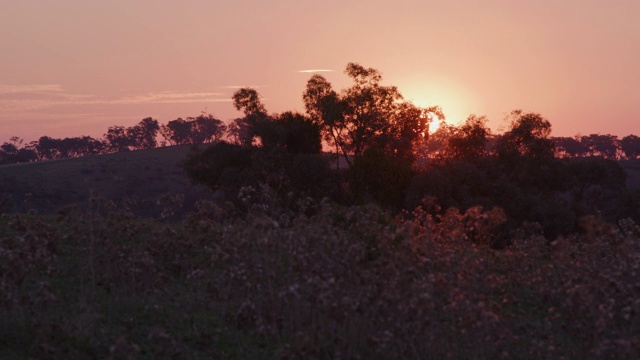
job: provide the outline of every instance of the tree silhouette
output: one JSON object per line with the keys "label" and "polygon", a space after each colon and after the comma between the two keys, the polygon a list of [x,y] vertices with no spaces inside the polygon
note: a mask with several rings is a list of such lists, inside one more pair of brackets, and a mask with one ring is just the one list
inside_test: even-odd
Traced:
{"label": "tree silhouette", "polygon": [[172,145],[180,145],[189,143],[190,140],[191,126],[187,120],[180,118],[173,120],[169,121],[167,124],[162,126],[160,132],[163,137],[167,141]]}
{"label": "tree silhouette", "polygon": [[188,118],[192,124],[191,129],[192,139],[194,143],[210,143],[220,140],[226,131],[226,126],[223,121],[216,118],[211,114],[203,114],[195,118]]}
{"label": "tree silhouette", "polygon": [[581,142],[580,137],[557,137],[553,139],[555,144],[557,157],[564,157],[573,158],[577,157],[586,156],[589,152],[589,148],[585,144]]}
{"label": "tree silhouette", "polygon": [[181,118],[173,120],[161,127],[160,132],[164,139],[173,145],[209,143],[220,140],[227,130],[226,126],[223,122],[212,115],[204,113],[197,117],[188,117],[186,120]]}
{"label": "tree silhouette", "polygon": [[104,137],[111,151],[119,152],[129,150],[130,142],[125,126],[113,126],[108,128],[107,132]]}
{"label": "tree silhouette", "polygon": [[[234,107],[245,114],[245,118],[235,119],[229,129],[229,134],[241,144],[245,146],[252,146],[258,135],[256,132],[262,127],[263,137],[268,138],[269,127],[263,124],[270,120],[265,107],[261,102],[259,94],[255,89],[249,88],[243,88],[236,91],[232,97]],[[266,140],[261,138],[261,141]]]}
{"label": "tree silhouette", "polygon": [[158,121],[150,117],[142,119],[137,125],[126,129],[127,135],[130,141],[130,146],[134,149],[142,149],[155,148],[157,145],[157,135],[160,129]]}
{"label": "tree silhouette", "polygon": [[619,139],[614,135],[610,135],[590,134],[592,135],[584,136],[580,137],[580,140],[584,147],[588,149],[588,155],[593,156],[599,156],[603,157],[607,159],[616,159],[617,157]]}
{"label": "tree silhouette", "polygon": [[260,97],[256,90],[251,88],[246,87],[238,90],[233,94],[232,98],[234,107],[238,110],[243,112],[247,116],[267,116],[267,112],[265,108],[260,99]]}
{"label": "tree silhouette", "polygon": [[640,154],[640,137],[633,135],[629,135],[625,137],[620,141],[620,146],[625,155],[629,159],[637,159]]}
{"label": "tree silhouette", "polygon": [[390,155],[408,156],[414,143],[426,135],[425,130],[428,121],[427,112],[434,112],[440,117],[444,117],[439,108],[421,109],[402,101],[402,96],[395,86],[384,86],[380,84],[382,77],[378,70],[364,67],[355,63],[348,63],[345,72],[353,81],[354,85],[337,94],[331,87],[330,83],[320,75],[314,75],[307,83],[303,98],[307,112],[312,119],[319,124],[326,140],[330,140],[339,152],[343,154],[348,164],[353,165],[349,155],[360,156],[367,147],[374,146],[388,151]]}
{"label": "tree silhouette", "polygon": [[276,141],[277,145],[290,154],[299,153],[315,154],[320,153],[322,147],[319,126],[310,119],[299,113],[285,112],[275,117],[272,124],[281,130],[275,133],[280,137]]}
{"label": "tree silhouette", "polygon": [[486,143],[490,135],[490,131],[486,124],[488,120],[485,116],[470,115],[462,125],[455,129],[453,133],[448,139],[446,152],[448,157],[469,160],[474,160],[487,155]]}
{"label": "tree silhouette", "polygon": [[554,158],[554,142],[549,138],[551,131],[551,123],[539,114],[535,113],[523,113],[522,110],[513,110],[509,116],[511,121],[510,128],[500,139],[497,144],[497,152],[499,157],[508,162],[514,161],[518,158],[524,158],[539,161],[546,161]]}
{"label": "tree silhouette", "polygon": [[0,145],[0,164],[22,163],[36,161],[38,158],[37,154],[33,146],[28,146],[22,147],[23,139],[14,136],[10,140],[10,142],[6,142]]}

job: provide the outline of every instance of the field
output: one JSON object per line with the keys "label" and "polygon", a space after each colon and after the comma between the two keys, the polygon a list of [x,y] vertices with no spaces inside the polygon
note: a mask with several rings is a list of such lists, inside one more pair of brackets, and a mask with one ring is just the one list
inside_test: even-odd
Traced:
{"label": "field", "polygon": [[84,157],[32,163],[7,165],[0,167],[0,198],[10,196],[11,200],[5,211],[24,211],[31,207],[39,212],[52,213],[63,207],[74,204],[86,204],[91,197],[98,197],[111,200],[120,204],[126,201],[131,206],[144,215],[158,215],[158,200],[165,195],[183,194],[186,207],[191,208],[196,200],[211,195],[205,188],[192,184],[184,173],[181,163],[191,147],[186,145]]}
{"label": "field", "polygon": [[[581,220],[582,233],[547,241],[536,224],[526,224],[510,234],[514,244],[503,251],[489,248],[491,229],[504,221],[504,213],[471,208],[462,214],[454,209],[436,217],[423,212],[393,214],[375,206],[346,206],[309,201],[307,215],[293,214],[268,205],[273,195],[268,188],[258,189],[244,200],[246,216],[232,216],[234,208],[216,203],[207,190],[191,185],[178,164],[189,149],[177,147],[0,168],[2,192],[13,197],[0,221],[0,358],[198,359],[221,358],[264,359],[291,358],[433,359],[452,358],[631,358],[640,358],[640,229],[631,219],[608,225],[594,216]],[[175,194],[182,193],[190,211],[182,208]],[[638,171],[634,163],[623,166]]]}

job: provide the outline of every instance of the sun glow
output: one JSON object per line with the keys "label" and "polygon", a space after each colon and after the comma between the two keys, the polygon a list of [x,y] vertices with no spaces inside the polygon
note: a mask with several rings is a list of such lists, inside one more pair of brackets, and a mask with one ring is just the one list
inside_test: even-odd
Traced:
{"label": "sun glow", "polygon": [[431,135],[433,133],[439,128],[440,124],[440,120],[437,115],[433,114],[430,114],[431,118],[431,120],[428,126],[428,130]]}
{"label": "sun glow", "polygon": [[484,105],[481,99],[463,82],[459,82],[454,79],[432,74],[417,74],[398,80],[398,87],[402,93],[405,100],[411,101],[415,105],[425,109],[434,106],[439,106],[446,117],[442,117],[432,113],[425,114],[431,119],[429,124],[428,133],[433,133],[443,124],[456,124],[462,122],[470,114],[484,111]]}

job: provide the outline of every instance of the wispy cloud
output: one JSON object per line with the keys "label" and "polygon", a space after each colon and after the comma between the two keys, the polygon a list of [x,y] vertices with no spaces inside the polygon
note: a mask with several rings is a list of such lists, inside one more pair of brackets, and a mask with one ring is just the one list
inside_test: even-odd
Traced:
{"label": "wispy cloud", "polygon": [[230,85],[226,86],[222,86],[221,88],[228,89],[235,89],[248,88],[252,88],[256,89],[257,88],[261,88],[268,87],[268,85]]}
{"label": "wispy cloud", "polygon": [[325,69],[306,69],[304,70],[300,70],[297,72],[302,73],[309,73],[326,72],[332,72],[335,70]]}
{"label": "wispy cloud", "polygon": [[225,94],[218,92],[174,92],[168,91],[147,93],[117,97],[108,97],[85,94],[77,94],[66,92],[61,85],[25,85],[17,86],[0,84],[0,112],[7,112],[12,113],[37,110],[56,106],[85,105],[127,105],[150,104],[204,103],[211,102],[228,102],[232,100]]}
{"label": "wispy cloud", "polygon": [[220,98],[223,94],[215,92],[180,93],[170,92],[160,92],[156,93],[150,93],[127,97],[112,99],[107,99],[95,100],[95,103],[114,104],[136,104],[159,103],[183,103],[206,102],[211,102],[230,101],[232,99]]}
{"label": "wispy cloud", "polygon": [[10,94],[33,93],[44,93],[59,92],[63,92],[64,90],[63,86],[58,84],[47,84],[25,85],[12,85],[0,84],[0,94]]}

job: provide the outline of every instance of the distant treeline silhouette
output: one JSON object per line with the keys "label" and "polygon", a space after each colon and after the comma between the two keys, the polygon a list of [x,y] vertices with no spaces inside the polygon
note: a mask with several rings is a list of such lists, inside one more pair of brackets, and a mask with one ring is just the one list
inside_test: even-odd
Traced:
{"label": "distant treeline silhouette", "polygon": [[[255,141],[275,141],[275,135],[283,130],[259,129],[266,126],[264,120],[270,117],[264,112],[249,112],[248,116],[231,121],[229,125],[209,114],[202,114],[196,117],[179,118],[160,125],[157,120],[149,117],[130,127],[120,126],[110,126],[101,139],[88,136],[57,138],[42,136],[36,141],[26,143],[18,137],[14,137],[0,145],[0,164],[21,163],[79,157],[90,155],[154,148],[158,146],[211,143],[225,139],[229,142],[239,144],[250,144]],[[556,158],[598,157],[614,160],[637,159],[640,155],[640,137],[633,135],[626,136],[621,139],[615,135],[590,134],[571,137],[549,137],[553,147],[553,153]],[[487,154],[495,153],[503,134],[491,134],[485,126],[478,127],[470,124],[478,121],[486,123],[486,118],[471,115],[466,123],[455,126],[442,121],[438,129],[427,137],[420,147],[414,149],[418,157],[432,159],[458,157],[465,153],[465,147],[472,146],[464,141],[473,142],[474,131],[486,132],[483,142]],[[301,127],[310,117],[297,113],[286,112],[276,116],[281,124],[288,123],[290,127],[297,122]],[[292,136],[288,142],[299,142],[298,147],[310,146],[318,148],[318,142],[307,139],[314,136],[312,131],[307,137]],[[267,135],[257,136],[256,133],[272,131],[271,136]],[[329,143],[335,142],[330,134],[325,134]],[[354,146],[350,154],[363,151]]]}
{"label": "distant treeline silhouette", "polygon": [[[83,156],[154,148],[158,146],[209,143],[219,140],[227,131],[224,122],[209,114],[202,114],[196,117],[179,118],[162,125],[156,120],[150,117],[144,119],[132,127],[116,126],[109,127],[106,134],[101,138],[94,138],[89,136],[69,137],[60,139],[47,136],[42,136],[36,141],[25,144],[23,140],[17,137],[12,137],[9,141],[0,145],[0,164],[21,163],[79,157]],[[158,137],[163,138],[159,143]]]}

